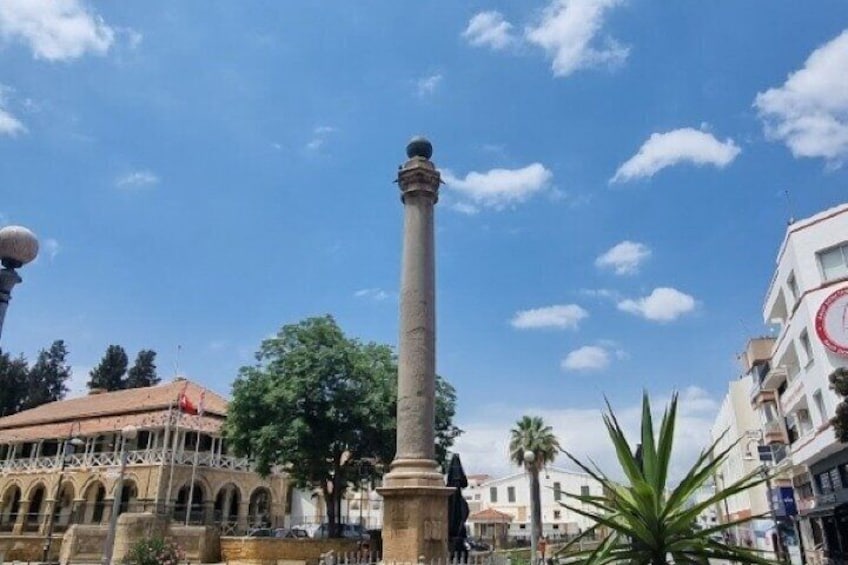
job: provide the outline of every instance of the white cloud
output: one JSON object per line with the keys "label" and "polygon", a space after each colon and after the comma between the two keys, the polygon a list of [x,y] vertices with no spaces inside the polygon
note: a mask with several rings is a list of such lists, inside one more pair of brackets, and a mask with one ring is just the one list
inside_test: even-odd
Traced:
{"label": "white cloud", "polygon": [[35,58],[51,61],[68,60],[78,58],[89,52],[103,56],[114,42],[115,31],[106,24],[101,17],[90,11],[78,0],[3,0],[0,4],[0,37],[8,41],[17,40],[25,42],[31,49]]}
{"label": "white cloud", "polygon": [[450,209],[466,215],[475,215],[479,212],[479,208],[469,203],[460,201],[450,204]]}
{"label": "white cloud", "polygon": [[512,24],[505,20],[502,14],[496,11],[485,11],[476,14],[472,17],[462,35],[472,46],[487,47],[497,50],[504,49],[516,41],[512,33]]}
{"label": "white cloud", "polygon": [[60,246],[58,241],[54,238],[48,238],[44,240],[43,245],[44,250],[46,251],[51,262],[53,261],[60,251]]}
{"label": "white cloud", "polygon": [[19,120],[6,110],[0,107],[0,135],[6,135],[14,137],[21,133],[25,133],[28,129]]}
{"label": "white cloud", "polygon": [[523,168],[517,169],[493,169],[482,173],[473,171],[467,174],[464,179],[455,176],[448,170],[443,171],[442,177],[448,187],[471,199],[477,205],[500,209],[512,204],[520,203],[549,187],[553,174],[540,163],[534,163]]}
{"label": "white cloud", "polygon": [[636,154],[620,166],[610,182],[624,182],[638,178],[650,177],[665,168],[681,163],[692,163],[699,166],[712,165],[722,169],[730,164],[742,151],[731,138],[721,142],[709,133],[691,128],[682,128],[663,133],[654,133],[645,141]]}
{"label": "white cloud", "polygon": [[619,243],[601,255],[596,259],[595,264],[598,268],[612,268],[616,274],[621,275],[636,274],[640,267],[651,255],[651,251],[649,247],[644,244],[626,240]]}
{"label": "white cloud", "polygon": [[419,97],[424,98],[433,94],[434,94],[442,82],[443,78],[443,75],[439,73],[429,75],[425,76],[416,81],[416,92]]}
{"label": "white cloud", "polygon": [[844,30],[840,35],[813,51],[801,69],[789,75],[784,85],[757,94],[754,105],[764,123],[766,135],[769,139],[784,142],[795,157],[819,157],[828,160],[832,165],[839,166],[848,158],[848,68],[848,30]]}
{"label": "white cloud", "polygon": [[510,323],[515,329],[535,329],[544,328],[577,329],[581,321],[589,316],[588,312],[578,305],[573,304],[555,305],[520,311],[515,314]]}
{"label": "white cloud", "polygon": [[[562,446],[583,462],[593,459],[612,478],[621,479],[623,474],[618,465],[615,452],[601,418],[601,400],[596,407],[573,407],[554,409],[544,409],[525,405],[507,404],[482,407],[479,418],[459,419],[457,424],[466,432],[457,439],[454,451],[461,454],[466,473],[486,473],[496,477],[519,472],[520,468],[510,465],[508,451],[509,431],[520,417],[526,414],[541,416],[547,424],[551,425]],[[705,445],[719,405],[717,401],[701,388],[691,386],[681,391],[680,396],[672,467],[670,476],[672,483],[680,479]],[[634,449],[638,439],[641,410],[641,398],[627,404],[614,406],[616,415]],[[671,394],[652,395],[652,406],[655,412],[662,412]],[[560,454],[554,464],[572,467],[564,456]]]}
{"label": "white cloud", "polygon": [[67,398],[74,398],[84,396],[88,393],[87,385],[92,367],[88,366],[79,366],[73,365],[71,368],[71,377],[66,383],[68,390]]}
{"label": "white cloud", "polygon": [[329,135],[336,132],[337,128],[330,126],[318,126],[313,129],[313,134],[311,140],[306,144],[306,148],[311,151],[316,151],[325,145]]}
{"label": "white cloud", "polygon": [[384,290],[380,288],[364,288],[366,289],[361,289],[354,292],[355,298],[370,299],[376,301],[382,301],[390,297],[391,293]]}
{"label": "white cloud", "polygon": [[116,179],[115,183],[116,187],[127,190],[149,188],[157,185],[160,181],[159,177],[151,171],[147,170],[140,170],[128,173]]}
{"label": "white cloud", "polygon": [[13,89],[7,86],[0,84],[0,135],[6,135],[14,137],[22,133],[26,133],[27,129],[19,120],[6,109],[8,96]]}
{"label": "white cloud", "polygon": [[654,289],[649,296],[636,299],[626,299],[619,302],[617,306],[620,310],[641,316],[649,320],[661,322],[667,322],[675,320],[682,315],[693,311],[696,306],[695,298],[673,288],[661,287]]}
{"label": "white cloud", "polygon": [[610,363],[610,354],[606,349],[600,346],[583,346],[568,353],[561,363],[562,369],[570,371],[593,371],[602,370],[608,367]]}
{"label": "white cloud", "polygon": [[613,67],[624,63],[630,50],[610,37],[599,37],[606,16],[609,10],[622,4],[624,0],[552,0],[543,13],[538,25],[527,27],[525,35],[527,41],[544,49],[552,59],[552,69],[554,76],[565,77],[579,70],[599,66]]}

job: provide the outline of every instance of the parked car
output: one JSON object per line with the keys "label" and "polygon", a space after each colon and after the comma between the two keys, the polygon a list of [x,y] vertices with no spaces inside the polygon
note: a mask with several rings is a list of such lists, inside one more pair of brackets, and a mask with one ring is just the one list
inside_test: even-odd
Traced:
{"label": "parked car", "polygon": [[275,531],[269,528],[254,528],[249,530],[247,534],[248,537],[275,537]]}
{"label": "parked car", "polygon": [[293,527],[289,532],[291,538],[309,538],[309,533],[305,529],[297,527]]}
{"label": "parked car", "polygon": [[[360,524],[341,524],[342,532],[342,537],[348,539],[366,540],[370,539],[370,535]],[[329,531],[329,524],[324,523],[313,533],[312,538],[327,538]]]}
{"label": "parked car", "polygon": [[465,540],[466,545],[466,549],[472,551],[490,551],[491,548],[489,544],[477,538],[469,537]]}

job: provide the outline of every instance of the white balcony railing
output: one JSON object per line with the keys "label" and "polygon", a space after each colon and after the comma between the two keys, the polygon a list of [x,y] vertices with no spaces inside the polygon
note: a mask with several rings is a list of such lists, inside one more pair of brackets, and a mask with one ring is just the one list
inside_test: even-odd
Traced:
{"label": "white balcony railing", "polygon": [[[140,450],[128,452],[127,460],[128,466],[139,465],[147,465],[170,464],[173,456],[173,462],[177,465],[192,465],[195,461],[195,453],[190,451],[179,451],[175,453],[171,450]],[[59,470],[62,462],[60,456],[41,457],[0,461],[0,473],[6,474],[20,472],[47,472]],[[69,470],[120,466],[121,453],[101,453],[73,454],[66,456],[65,463],[65,468]],[[197,453],[196,460],[198,466],[236,471],[250,471],[251,467],[249,460],[245,458],[223,455],[207,452]]]}

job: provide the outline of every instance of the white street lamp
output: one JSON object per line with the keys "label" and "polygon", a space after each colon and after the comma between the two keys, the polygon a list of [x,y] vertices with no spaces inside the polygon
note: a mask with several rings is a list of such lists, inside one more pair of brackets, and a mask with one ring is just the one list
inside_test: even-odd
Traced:
{"label": "white street lamp", "polygon": [[138,433],[138,428],[129,424],[121,430],[121,461],[119,474],[115,489],[113,496],[113,503],[108,534],[104,550],[103,565],[111,565],[118,517],[123,493],[123,483],[125,471],[128,459],[127,443],[135,439]]}
{"label": "white street lamp", "polygon": [[0,230],[0,262],[3,267],[0,271],[0,334],[2,334],[2,329],[5,316],[14,286],[22,281],[16,269],[34,260],[38,253],[38,241],[33,232],[23,226],[6,226]]}

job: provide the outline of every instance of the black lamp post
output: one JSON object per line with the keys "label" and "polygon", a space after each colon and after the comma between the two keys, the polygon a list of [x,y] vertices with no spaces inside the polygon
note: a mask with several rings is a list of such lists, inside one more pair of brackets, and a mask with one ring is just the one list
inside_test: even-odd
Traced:
{"label": "black lamp post", "polygon": [[48,521],[43,548],[43,554],[42,561],[46,563],[48,562],[57,511],[57,507],[60,507],[61,488],[68,456],[74,453],[75,448],[84,444],[83,440],[73,435],[73,425],[67,439],[63,444],[58,478],[52,504],[48,516]]}
{"label": "black lamp post", "polygon": [[0,263],[2,267],[0,271],[0,334],[2,334],[3,323],[14,286],[22,281],[16,269],[34,260],[38,253],[38,241],[35,235],[27,228],[20,226],[6,226],[0,230]]}

